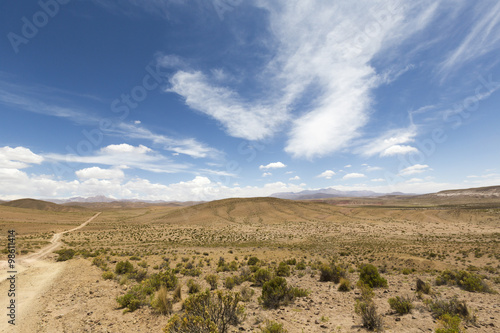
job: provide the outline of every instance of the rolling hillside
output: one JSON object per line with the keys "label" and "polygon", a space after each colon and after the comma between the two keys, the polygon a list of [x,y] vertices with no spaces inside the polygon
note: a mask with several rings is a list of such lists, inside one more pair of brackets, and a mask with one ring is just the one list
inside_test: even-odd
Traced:
{"label": "rolling hillside", "polygon": [[62,212],[74,212],[86,210],[85,208],[81,207],[69,206],[65,206],[45,201],[32,199],[21,199],[2,203],[1,205],[10,207],[19,208],[39,210],[45,211]]}

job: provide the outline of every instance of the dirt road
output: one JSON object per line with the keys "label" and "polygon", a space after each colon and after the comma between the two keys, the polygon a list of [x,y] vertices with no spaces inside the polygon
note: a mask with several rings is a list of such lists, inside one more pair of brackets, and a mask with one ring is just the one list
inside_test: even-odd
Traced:
{"label": "dirt road", "polygon": [[54,234],[49,245],[32,254],[17,258],[16,262],[15,299],[15,320],[16,326],[9,324],[10,319],[7,315],[8,307],[12,298],[8,295],[10,287],[9,275],[6,261],[0,261],[0,308],[5,309],[0,314],[0,332],[37,332],[35,317],[29,315],[35,313],[36,307],[43,306],[36,301],[40,296],[49,291],[54,280],[64,269],[66,263],[56,263],[43,260],[43,258],[54,251],[62,244],[61,239],[62,235],[83,228],[102,213],[99,212],[79,226],[75,228],[62,232]]}

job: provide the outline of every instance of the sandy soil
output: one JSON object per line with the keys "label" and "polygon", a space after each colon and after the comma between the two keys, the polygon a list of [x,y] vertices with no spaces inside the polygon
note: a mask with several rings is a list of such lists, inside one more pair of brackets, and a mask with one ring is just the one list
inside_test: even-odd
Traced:
{"label": "sandy soil", "polygon": [[[62,232],[54,234],[49,245],[32,254],[17,258],[16,263],[16,293],[15,297],[16,311],[15,326],[8,323],[9,317],[3,318],[0,322],[0,332],[37,332],[36,326],[37,318],[32,314],[44,308],[45,304],[39,301],[46,295],[50,295],[57,277],[65,270],[66,263],[56,263],[52,261],[43,260],[62,244],[61,239],[62,235],[82,228],[99,216],[99,212],[78,227]],[[11,298],[8,296],[8,292],[10,283],[7,279],[9,275],[6,261],[1,261],[0,264],[1,275],[0,280],[0,304],[4,305],[8,305]]]}

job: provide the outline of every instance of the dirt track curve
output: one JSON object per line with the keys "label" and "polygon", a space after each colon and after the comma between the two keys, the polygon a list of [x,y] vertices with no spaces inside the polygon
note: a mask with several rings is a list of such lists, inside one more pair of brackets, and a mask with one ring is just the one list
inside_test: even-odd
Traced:
{"label": "dirt track curve", "polygon": [[57,249],[62,243],[61,239],[62,235],[75,231],[82,228],[99,216],[101,211],[77,227],[69,230],[54,234],[50,242],[50,244],[36,252],[26,256],[18,257],[16,261],[16,282],[15,301],[16,311],[15,326],[8,323],[7,308],[11,299],[8,295],[10,284],[8,280],[9,275],[6,261],[0,261],[0,308],[5,309],[0,314],[0,332],[36,332],[35,323],[35,318],[29,314],[34,313],[36,300],[44,293],[49,291],[54,280],[64,269],[65,263],[56,263],[43,260],[43,258]]}

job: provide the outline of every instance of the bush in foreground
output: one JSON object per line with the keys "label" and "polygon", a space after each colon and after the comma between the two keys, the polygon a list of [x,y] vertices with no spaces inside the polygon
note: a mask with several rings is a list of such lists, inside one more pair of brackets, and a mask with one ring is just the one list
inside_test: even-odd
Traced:
{"label": "bush in foreground", "polygon": [[195,332],[204,333],[228,333],[230,326],[238,324],[241,320],[244,313],[244,308],[239,305],[240,297],[238,293],[226,292],[218,291],[212,292],[208,291],[192,295],[185,301],[183,306],[184,312],[180,315],[176,314],[170,318],[167,325],[163,331],[167,333],[191,333]]}
{"label": "bush in foreground", "polygon": [[285,333],[289,332],[287,330],[283,328],[283,324],[278,323],[273,321],[266,321],[266,325],[264,328],[260,328],[261,333]]}
{"label": "bush in foreground", "polygon": [[410,313],[413,308],[412,300],[408,297],[403,297],[397,296],[394,298],[390,298],[389,297],[388,302],[391,308],[392,309],[398,313],[404,315],[402,314],[406,314]]}

